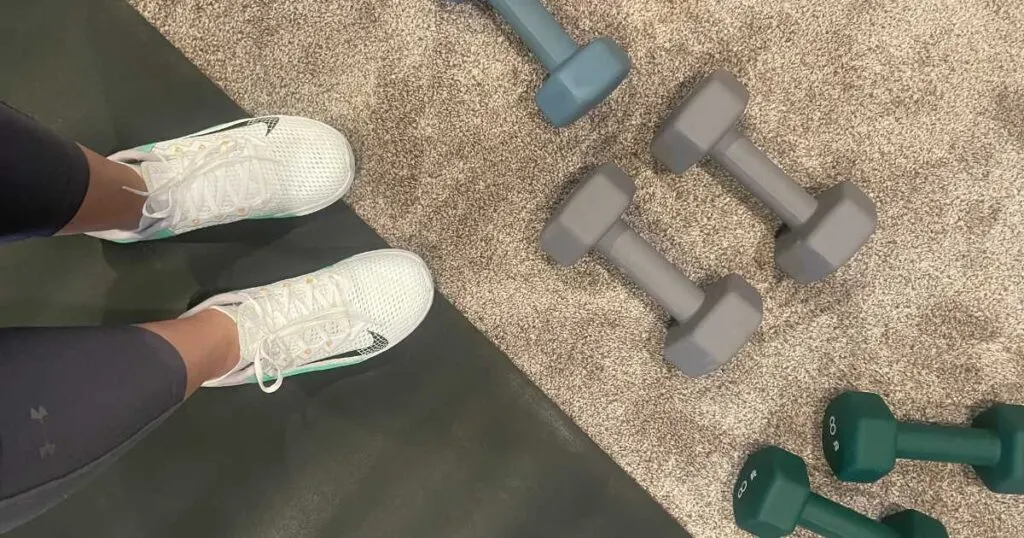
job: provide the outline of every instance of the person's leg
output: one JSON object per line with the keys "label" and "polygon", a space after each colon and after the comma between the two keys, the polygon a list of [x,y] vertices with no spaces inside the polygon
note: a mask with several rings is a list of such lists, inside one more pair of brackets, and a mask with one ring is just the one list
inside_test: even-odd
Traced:
{"label": "person's leg", "polygon": [[310,214],[339,200],[352,184],[356,164],[347,138],[331,127],[307,118],[276,116],[240,120],[191,135],[117,153],[107,158],[64,138],[7,105],[0,103],[0,242],[35,236],[88,233],[103,239],[125,242],[164,238],[205,227],[251,218],[284,218]]}
{"label": "person's leg", "polygon": [[240,356],[237,326],[229,316],[215,309],[206,309],[192,316],[173,320],[145,323],[138,326],[162,337],[176,350],[185,366],[187,377],[185,388],[185,398],[189,397],[205,382],[222,376],[238,364]]}
{"label": "person's leg", "polygon": [[0,241],[35,236],[47,236],[62,233],[78,233],[136,226],[141,217],[144,198],[125,189],[145,191],[145,184],[139,173],[129,166],[109,160],[60,136],[34,120],[0,102],[0,217]]}
{"label": "person's leg", "polygon": [[138,436],[194,392],[204,382],[222,376],[239,362],[238,335],[235,323],[223,313],[210,309],[188,318],[129,327],[20,328],[0,329],[0,533],[25,521],[61,500],[84,477],[80,471],[110,462],[109,455]]}
{"label": "person's leg", "polygon": [[141,219],[145,198],[137,193],[146,191],[146,184],[136,168],[110,160],[83,146],[78,146],[88,163],[89,177],[87,192],[79,208],[70,221],[57,232],[58,235],[66,235],[102,231],[113,229],[134,229]]}
{"label": "person's leg", "polygon": [[434,292],[430,271],[417,255],[397,250],[383,250],[357,255],[316,272],[265,286],[216,295],[177,319],[128,327],[36,328],[0,328],[0,533],[32,518],[66,497],[83,479],[110,462],[201,386],[216,387],[258,383],[265,392],[275,392],[289,376],[358,364],[390,349],[414,331],[431,308]]}
{"label": "person's leg", "polygon": [[[388,250],[362,254],[310,274],[258,288],[217,295],[175,320],[118,328],[0,328],[0,533],[37,515],[63,498],[86,476],[104,466],[150,430],[200,386],[228,386],[257,382],[266,393],[276,391],[287,376],[357,364],[386,351],[409,335],[427,315],[434,293],[429,271],[419,257],[404,251]],[[301,118],[274,116],[232,122],[194,135],[125,151],[105,159],[60,137],[12,109],[0,105],[0,240],[102,230],[94,236],[124,242],[161,238],[247,218],[284,218],[312,213],[338,200],[350,186],[355,161],[344,136],[324,124]]]}

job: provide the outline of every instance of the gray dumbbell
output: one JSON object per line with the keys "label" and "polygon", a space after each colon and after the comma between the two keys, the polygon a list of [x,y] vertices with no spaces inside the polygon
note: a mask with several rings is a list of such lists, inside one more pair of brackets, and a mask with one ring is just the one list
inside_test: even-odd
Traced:
{"label": "gray dumbbell", "polygon": [[572,265],[593,248],[600,252],[659,302],[677,322],[668,330],[664,350],[664,357],[688,376],[698,376],[711,372],[726,363],[740,350],[760,324],[762,313],[762,301],[758,292],[739,275],[730,274],[703,290],[690,280],[623,221],[621,216],[631,203],[637,186],[619,167],[607,164],[596,169],[573,191],[542,232],[541,247],[559,264]]}
{"label": "gray dumbbell", "polygon": [[875,205],[859,188],[847,182],[836,185],[815,199],[796,183],[735,127],[749,100],[749,93],[731,73],[721,70],[706,78],[670,116],[653,142],[652,150],[656,158],[673,172],[682,173],[709,154],[778,216],[785,224],[777,238],[775,256],[777,265],[797,281],[810,282],[822,279],[848,261],[873,234],[877,218]]}

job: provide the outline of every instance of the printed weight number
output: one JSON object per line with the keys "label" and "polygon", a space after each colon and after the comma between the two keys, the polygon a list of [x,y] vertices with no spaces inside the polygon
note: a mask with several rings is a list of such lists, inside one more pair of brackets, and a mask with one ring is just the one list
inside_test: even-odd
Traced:
{"label": "printed weight number", "polygon": [[741,499],[751,483],[757,478],[757,473],[756,469],[752,470],[748,478],[749,479],[744,480],[737,489],[737,499]]}
{"label": "printed weight number", "polygon": [[833,451],[838,452],[840,448],[839,441],[835,437],[838,429],[837,420],[835,416],[830,416],[828,423],[828,430],[829,436],[833,439],[832,441]]}

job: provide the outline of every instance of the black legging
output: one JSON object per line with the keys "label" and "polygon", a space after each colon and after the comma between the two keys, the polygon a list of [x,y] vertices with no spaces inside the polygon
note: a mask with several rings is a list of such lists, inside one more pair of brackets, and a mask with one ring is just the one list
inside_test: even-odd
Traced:
{"label": "black legging", "polygon": [[[147,432],[185,398],[187,370],[178,352],[164,338],[140,327],[85,327],[77,328],[0,328],[0,534],[32,518],[64,498],[69,490]],[[28,237],[53,235],[72,219],[84,199],[89,183],[88,165],[80,147],[12,109],[0,103],[0,243]]]}
{"label": "black legging", "polygon": [[11,241],[33,236],[51,236],[65,226],[76,213],[85,197],[89,181],[89,171],[85,156],[76,143],[64,139],[37,122],[0,102],[0,242]]}

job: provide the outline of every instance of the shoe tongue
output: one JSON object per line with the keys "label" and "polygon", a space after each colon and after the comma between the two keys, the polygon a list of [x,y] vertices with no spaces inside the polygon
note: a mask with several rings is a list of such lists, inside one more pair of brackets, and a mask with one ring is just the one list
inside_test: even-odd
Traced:
{"label": "shoe tongue", "polygon": [[[147,197],[145,204],[148,213],[159,215],[169,210],[171,206],[171,200],[169,194],[166,190],[158,190],[154,192],[153,187],[148,187],[151,193]],[[140,221],[138,232],[143,233],[150,228],[157,226],[164,222],[166,218],[160,217],[152,217],[143,215]]]}
{"label": "shoe tongue", "polygon": [[165,190],[158,190],[154,192],[151,188],[151,192],[147,197],[146,206],[150,213],[161,213],[169,209],[171,205],[171,201],[169,193]]}
{"label": "shoe tongue", "polygon": [[139,164],[148,191],[152,192],[176,178],[176,173],[170,165],[160,161],[147,161]]}

